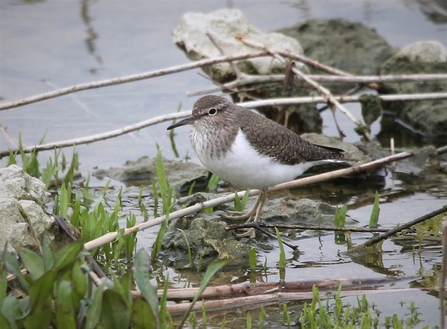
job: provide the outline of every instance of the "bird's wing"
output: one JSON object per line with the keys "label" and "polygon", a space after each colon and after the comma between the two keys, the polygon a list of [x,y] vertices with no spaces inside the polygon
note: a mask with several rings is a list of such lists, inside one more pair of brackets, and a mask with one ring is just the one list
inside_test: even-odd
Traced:
{"label": "bird's wing", "polygon": [[[258,117],[252,117],[259,115],[247,110],[241,114],[248,117],[241,121],[240,128],[250,143],[260,154],[277,159],[281,163],[292,165],[309,161],[314,161],[330,159],[338,159],[343,160],[344,156],[344,150],[337,148],[314,144],[309,142],[302,138],[292,131],[277,123],[264,117],[260,121]],[[241,122],[250,122],[250,125],[245,125]]]}

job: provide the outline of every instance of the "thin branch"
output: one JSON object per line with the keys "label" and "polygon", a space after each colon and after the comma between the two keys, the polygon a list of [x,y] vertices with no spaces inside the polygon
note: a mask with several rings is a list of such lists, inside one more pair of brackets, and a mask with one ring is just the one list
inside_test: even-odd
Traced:
{"label": "thin branch", "polygon": [[[167,121],[183,118],[191,114],[191,111],[182,111],[177,113],[160,116],[132,125],[127,126],[119,129],[99,134],[80,138],[27,147],[22,150],[26,153],[34,151],[40,151],[51,150],[55,148],[62,148],[85,144],[117,137],[146,127]],[[275,99],[261,100],[238,103],[236,105],[244,106],[248,108],[255,108],[263,106],[275,106],[293,104],[327,103],[324,97],[314,97],[282,98]],[[410,100],[415,101],[442,99],[447,99],[447,93],[429,93],[425,94],[404,94],[376,96],[383,101],[406,101]],[[351,102],[359,102],[359,96],[342,96],[335,98],[344,103]],[[5,156],[9,156],[10,152],[17,153],[18,149],[0,151],[0,159]],[[447,152],[447,146],[438,152],[439,154]]]}
{"label": "thin branch", "polygon": [[[87,144],[98,141],[112,138],[135,131],[140,129],[166,121],[182,118],[186,116],[191,114],[191,111],[187,111],[183,112],[179,112],[161,116],[140,122],[136,124],[127,126],[123,128],[99,134],[76,139],[69,140],[52,143],[49,143],[25,148],[22,150],[26,153],[34,151],[40,151],[51,150],[55,148],[74,147],[72,146],[78,145]],[[4,156],[8,156],[11,152],[16,153],[20,150],[16,149],[17,150],[0,151],[0,159]]]}
{"label": "thin branch", "polygon": [[[367,84],[370,83],[397,82],[432,81],[447,80],[447,74],[425,74],[403,75],[371,76],[342,76],[320,75],[309,75],[306,76],[315,81],[322,82],[353,83]],[[273,82],[282,82],[284,79],[284,75],[279,74],[277,75],[246,75],[243,77],[219,86],[186,93],[189,96],[194,96],[222,91],[228,89],[232,90],[239,87],[252,84],[257,84]]]}
{"label": "thin branch", "polygon": [[447,80],[447,74],[413,74],[409,75],[395,75],[373,76],[340,76],[318,75],[308,75],[308,77],[316,81],[323,82],[329,82],[352,83],[372,83],[395,82],[407,82],[428,81],[432,81]]}
{"label": "thin branch", "polygon": [[[407,151],[363,164],[318,175],[299,179],[289,182],[277,185],[269,189],[269,191],[274,191],[307,185],[355,173],[366,171],[392,162],[397,161],[413,156],[413,151]],[[168,218],[171,220],[196,213],[208,208],[215,207],[222,204],[234,201],[235,194],[231,193],[225,196],[201,203],[170,213]],[[124,229],[123,237],[137,232],[160,224],[166,217],[162,216],[139,224],[130,228]],[[85,244],[85,250],[91,250],[107,243],[114,241],[117,236],[117,232],[110,232],[100,237],[90,241]],[[260,191],[256,189],[250,190],[250,196],[259,195]],[[245,195],[246,191],[241,191],[236,194],[241,198]]]}
{"label": "thin branch", "polygon": [[[191,309],[196,312],[200,312],[203,306],[207,312],[216,311],[227,313],[229,309],[241,308],[248,309],[258,308],[261,303],[265,306],[271,304],[280,302],[281,304],[288,301],[311,300],[314,294],[310,291],[304,292],[278,292],[276,291],[272,293],[270,291],[263,295],[250,296],[203,301],[203,305],[198,303]],[[362,290],[346,291],[341,292],[341,297],[352,296],[357,296],[365,294],[390,294],[391,292],[395,292],[401,294],[404,292],[415,292],[421,290],[418,288],[407,288],[405,289],[398,289],[376,290],[366,289]],[[182,314],[188,310],[190,303],[179,303],[172,305],[168,305],[167,310],[171,315]]]}
{"label": "thin branch", "polygon": [[[209,39],[213,45],[217,48],[221,55],[223,56],[227,55],[220,45],[219,45],[214,36],[210,31],[207,31],[205,34]],[[233,70],[237,78],[241,78],[244,74],[243,74],[232,60],[230,60],[229,63]]]}
{"label": "thin branch", "polygon": [[[345,107],[340,104],[336,98],[332,95],[328,89],[317,83],[313,80],[307,77],[306,75],[296,68],[292,68],[292,71],[300,78],[305,81],[314,88],[321,94],[325,97],[327,101],[335,106],[347,117],[356,124],[359,129],[358,131],[364,136],[366,140],[370,141],[371,139],[369,132],[365,125],[352,115]],[[259,45],[251,41],[247,40],[243,38],[239,38],[240,41],[248,45],[260,48],[269,51],[270,54],[280,62],[285,63],[285,59],[280,55],[274,51],[269,49],[263,45]],[[344,75],[347,73],[343,73]]]}
{"label": "thin branch", "polygon": [[[384,278],[341,279],[328,279],[308,280],[275,282],[262,282],[250,283],[246,282],[233,284],[210,287],[205,288],[201,296],[202,299],[209,299],[227,297],[249,296],[262,295],[271,292],[306,292],[311,291],[313,286],[317,286],[320,291],[329,291],[338,289],[341,284],[344,291],[351,290],[365,289],[367,287],[377,288],[398,281],[413,279],[408,277],[402,278],[396,278],[386,277]],[[167,291],[167,300],[176,301],[192,300],[201,288],[174,288]],[[137,291],[132,291],[132,296],[135,297],[141,296],[141,292]],[[163,296],[164,290],[160,288],[157,292],[158,297]]]}
{"label": "thin branch", "polygon": [[447,275],[447,224],[444,220],[443,225],[443,248],[442,259],[441,274],[439,294],[438,296],[440,304],[441,328],[445,329],[445,282]]}
{"label": "thin branch", "polygon": [[392,229],[385,233],[371,238],[364,243],[355,247],[354,249],[357,249],[371,246],[379,242],[397,234],[398,233],[415,225],[432,218],[445,212],[447,212],[447,205],[446,205],[428,214],[422,216],[412,221],[411,221]]}
{"label": "thin branch", "polygon": [[368,232],[372,233],[379,232],[388,232],[388,229],[380,228],[352,228],[342,227],[326,226],[304,225],[295,225],[275,223],[270,224],[264,223],[256,223],[250,222],[252,223],[235,224],[226,226],[225,229],[228,230],[232,230],[246,228],[280,228],[285,229],[308,230],[313,230],[320,231],[318,230],[331,231],[335,231],[358,232]]}
{"label": "thin branch", "polygon": [[68,94],[85,90],[98,88],[132,82],[161,76],[198,68],[204,66],[232,60],[240,60],[250,58],[260,57],[269,55],[267,51],[254,52],[254,53],[231,56],[225,56],[203,60],[173,67],[130,76],[106,80],[91,83],[87,83],[73,86],[47,93],[31,97],[16,101],[0,104],[0,111],[9,109],[57,97]]}

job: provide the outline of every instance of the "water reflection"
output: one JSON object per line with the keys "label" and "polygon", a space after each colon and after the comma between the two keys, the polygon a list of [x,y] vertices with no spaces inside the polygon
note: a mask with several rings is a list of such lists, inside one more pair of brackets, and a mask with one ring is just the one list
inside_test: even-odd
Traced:
{"label": "water reflection", "polygon": [[[87,48],[89,54],[91,54],[99,65],[102,65],[103,63],[102,57],[96,53],[95,41],[99,38],[98,34],[95,31],[92,24],[92,19],[89,12],[90,7],[94,1],[88,0],[81,0],[81,16],[83,21],[87,28],[87,37],[85,41]],[[96,74],[98,68],[92,68],[89,70],[92,74]]]}

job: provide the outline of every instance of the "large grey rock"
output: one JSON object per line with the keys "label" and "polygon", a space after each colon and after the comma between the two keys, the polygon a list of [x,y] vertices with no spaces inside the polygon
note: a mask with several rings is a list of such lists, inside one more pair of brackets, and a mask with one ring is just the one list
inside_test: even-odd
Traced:
{"label": "large grey rock", "polygon": [[[151,183],[152,179],[157,179],[156,170],[156,159],[144,156],[134,161],[127,161],[123,167],[104,169],[97,169],[92,175],[99,178],[107,177],[124,182],[130,185],[135,184],[136,181]],[[196,185],[205,184],[209,176],[209,172],[204,168],[194,163],[175,160],[165,159],[163,157],[163,164],[170,186],[174,189],[182,191],[186,190],[187,191],[192,182],[197,181]]]}
{"label": "large grey rock", "polygon": [[[239,10],[223,9],[208,14],[196,13],[188,13],[183,16],[179,26],[174,32],[174,42],[185,51],[188,57],[193,60],[207,59],[222,56],[221,52],[211,41],[207,34],[208,32],[226,55],[245,54],[261,50],[260,48],[249,46],[238,40],[240,37],[275,51],[284,51],[302,55],[303,51],[299,42],[280,33],[263,33],[251,25]],[[277,107],[262,107],[257,109],[268,117],[282,124],[287,121],[289,129],[298,133],[309,132],[321,132],[322,122],[320,115],[314,104],[308,104],[299,106],[290,105],[281,107],[279,112]],[[285,88],[283,81],[264,83],[254,83],[243,87],[239,93],[233,95],[233,100],[238,103],[248,96],[257,99],[265,99],[281,97],[309,96],[309,89],[295,84],[290,84]],[[242,73],[253,75],[264,75],[285,72],[285,64],[271,57],[253,58],[234,62]],[[227,82],[237,77],[229,63],[219,63],[202,68],[212,79],[221,83]],[[299,62],[294,62],[295,66],[307,72],[307,67]],[[285,116],[289,116],[286,121]]]}
{"label": "large grey rock", "polygon": [[[238,36],[265,46],[273,50],[279,50],[286,51],[298,54],[303,54],[303,51],[298,41],[278,33],[263,33],[251,25],[239,10],[231,9],[223,9],[208,14],[196,13],[187,13],[183,15],[179,27],[173,32],[173,39],[176,44],[184,50],[189,58],[193,60],[198,60],[212,58],[222,56],[219,50],[210,40],[206,33],[210,33],[218,45],[222,48],[226,55],[231,55],[244,54],[260,50],[259,48],[251,47],[237,40]],[[255,58],[238,61],[235,64],[244,72],[250,74],[269,74],[275,72],[283,72],[285,65],[277,60],[273,60],[270,56],[261,58]],[[213,79],[220,82],[227,81],[235,77],[234,73],[231,67],[228,63],[222,63],[209,66],[204,68],[205,72]],[[302,66],[302,64],[297,63],[297,65]]]}
{"label": "large grey rock", "polygon": [[[381,71],[381,75],[418,74],[447,73],[447,50],[443,45],[438,42],[432,41],[423,41],[408,45],[383,64]],[[388,102],[383,104],[385,109],[395,112],[397,117],[410,126],[415,130],[425,133],[433,134],[444,133],[447,131],[447,100],[425,100],[427,101]],[[447,80],[440,80],[438,81],[422,81],[398,83],[384,83],[380,85],[380,92],[388,94],[401,94],[424,93],[447,92]]]}
{"label": "large grey rock", "polygon": [[44,183],[37,179],[25,173],[22,168],[16,165],[12,165],[8,167],[0,169],[0,196],[11,198],[18,200],[29,200],[33,201],[42,207],[48,200],[49,195],[46,191]]}
{"label": "large grey rock", "polygon": [[306,56],[330,66],[356,74],[375,74],[382,63],[390,57],[391,57],[394,51],[390,45],[374,30],[367,27],[360,23],[352,22],[340,19],[312,19],[294,26],[277,31],[299,41],[303,48]]}
{"label": "large grey rock", "polygon": [[26,174],[20,166],[12,165],[8,167],[0,169],[0,248],[4,248],[6,242],[8,242],[8,251],[12,251],[16,252],[23,248],[38,249],[42,233],[49,229],[53,222],[52,218],[43,211],[43,207],[48,200],[48,194],[45,189],[45,184],[37,179]]}
{"label": "large grey rock", "polygon": [[[233,209],[232,204],[224,204],[214,208],[212,213],[207,214],[201,213],[177,219],[171,222],[163,239],[161,254],[165,263],[177,267],[183,267],[187,265],[202,269],[208,264],[214,261],[224,259],[228,260],[231,265],[238,265],[242,267],[248,267],[248,256],[250,249],[253,245],[267,250],[272,248],[272,244],[277,244],[272,240],[267,240],[266,236],[259,234],[256,240],[238,240],[232,232],[224,229],[227,225],[220,216]],[[267,223],[284,223],[298,225],[316,225],[333,226],[336,208],[326,203],[314,201],[309,199],[292,197],[284,197],[266,201],[263,211],[262,220]],[[217,194],[201,193],[178,199],[179,204],[185,207],[219,197]],[[247,203],[246,211],[253,207],[257,197],[250,197]],[[346,221],[346,226],[355,226],[357,222],[347,216]],[[287,234],[297,236],[296,230],[289,229]],[[189,250],[192,258],[192,265],[189,259]],[[236,222],[228,221],[228,225]]]}

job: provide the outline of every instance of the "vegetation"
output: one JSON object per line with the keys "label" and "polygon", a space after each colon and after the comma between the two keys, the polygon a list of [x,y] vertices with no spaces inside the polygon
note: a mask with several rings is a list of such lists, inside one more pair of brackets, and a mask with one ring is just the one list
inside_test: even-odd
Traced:
{"label": "vegetation", "polygon": [[[409,313],[406,319],[399,319],[397,315],[387,316],[382,317],[382,312],[377,305],[369,303],[365,295],[357,298],[357,305],[352,305],[349,303],[343,303],[341,296],[341,284],[333,299],[327,298],[324,304],[320,298],[320,293],[314,285],[313,290],[313,298],[310,304],[305,303],[301,314],[299,318],[299,322],[302,328],[308,328],[312,329],[321,328],[358,328],[362,329],[377,328],[392,328],[396,329],[405,328],[413,328],[420,323],[419,314],[413,302],[411,302],[409,309]],[[427,326],[422,328],[429,328]]]}
{"label": "vegetation", "polygon": [[[167,228],[169,215],[175,202],[175,194],[166,178],[160,150],[157,152],[157,181],[152,183],[154,195],[154,216],[165,215],[150,256],[143,250],[136,252],[136,234],[123,237],[119,221],[125,218],[127,228],[136,224],[136,215],[122,213],[121,190],[117,195],[111,206],[106,194],[109,188],[107,184],[99,194],[88,189],[88,179],[84,188],[73,188],[74,173],[78,164],[78,157],[75,152],[68,166],[64,155],[59,151],[54,151],[54,160],[50,159],[45,167],[40,171],[37,153],[26,154],[20,151],[20,159],[27,172],[42,179],[48,188],[59,188],[55,198],[53,212],[67,219],[82,232],[83,240],[74,242],[57,251],[47,234],[42,241],[43,251],[41,256],[30,250],[20,251],[20,258],[28,273],[23,273],[16,257],[8,253],[2,253],[0,264],[0,328],[46,328],[50,327],[83,328],[174,328],[174,322],[167,308],[168,277],[163,281],[163,296],[157,296],[157,285],[151,272],[151,264],[157,261],[162,239]],[[303,328],[411,328],[420,325],[419,313],[413,302],[405,319],[395,315],[383,316],[378,306],[370,303],[364,295],[358,297],[356,306],[342,301],[340,285],[338,293],[322,302],[318,289],[314,286],[312,302],[304,304],[301,314],[297,317],[289,310],[287,302],[278,306],[283,316],[283,323],[289,326],[299,324]],[[193,328],[206,327],[208,322],[206,306],[203,302],[200,316],[190,310],[212,278],[226,263],[221,262],[210,265],[202,280],[199,291],[178,325],[179,328],[186,323]],[[91,264],[85,257],[90,254],[83,250],[83,243],[112,231],[118,231],[118,237],[111,243],[106,244],[90,252],[106,271],[107,277],[99,279],[91,272]],[[419,225],[415,232],[421,242],[428,235],[436,235],[441,231],[440,217]],[[268,314],[262,306],[258,317],[253,316],[253,312],[246,312],[246,328],[264,327]],[[285,279],[286,255],[279,231],[276,230],[280,250],[278,266],[281,281]],[[249,259],[250,281],[256,282],[256,249],[252,248]],[[376,227],[379,215],[379,196],[377,192],[369,226]],[[344,206],[337,210],[335,225],[342,228],[345,224],[347,208]],[[243,199],[235,198],[235,210],[244,210],[249,194],[248,190]],[[146,221],[150,217],[142,200],[142,189],[137,202]],[[14,274],[16,281],[7,280],[7,273]],[[140,295],[132,295],[135,285],[140,289]],[[10,163],[17,163],[16,155],[11,154]],[[217,184],[219,177],[212,179],[212,184]],[[225,327],[226,321],[224,316],[221,327]],[[190,262],[192,257],[189,249]]]}

